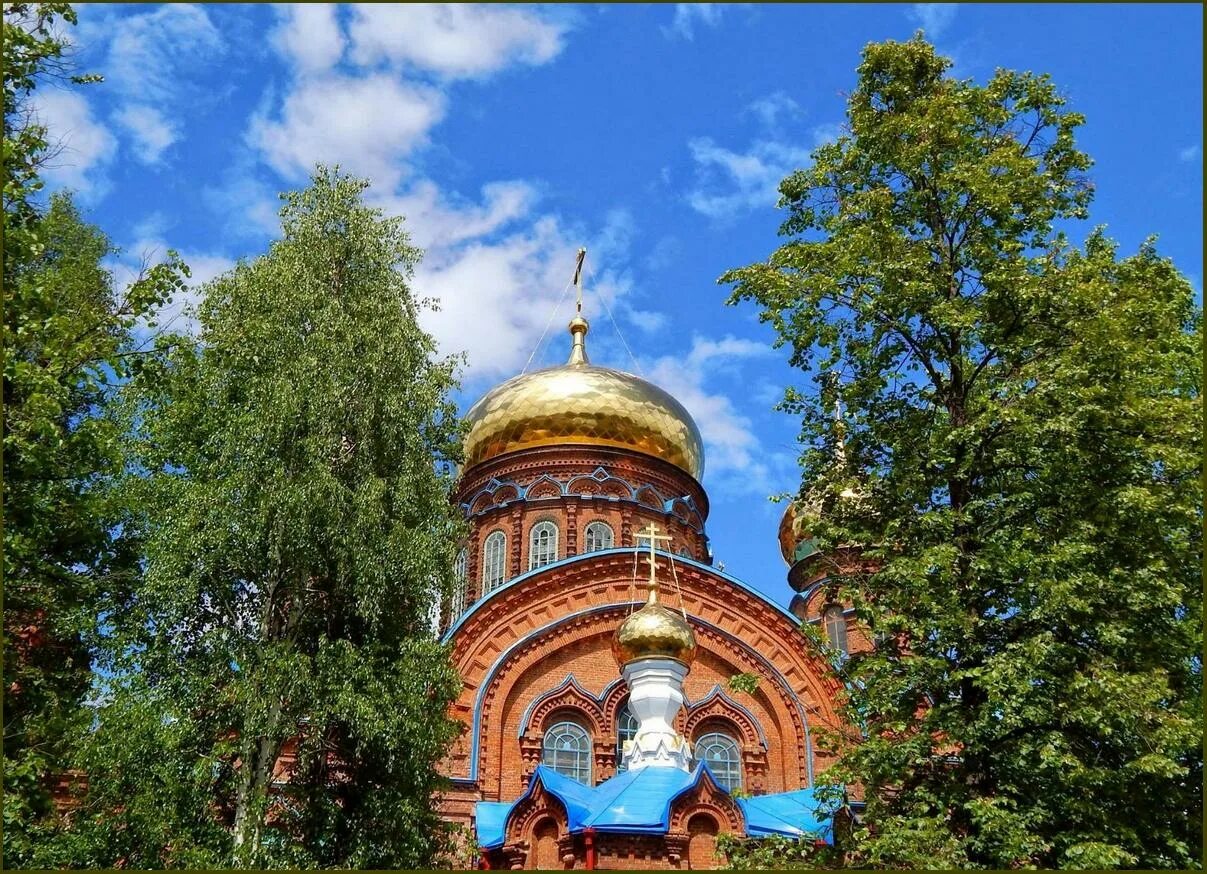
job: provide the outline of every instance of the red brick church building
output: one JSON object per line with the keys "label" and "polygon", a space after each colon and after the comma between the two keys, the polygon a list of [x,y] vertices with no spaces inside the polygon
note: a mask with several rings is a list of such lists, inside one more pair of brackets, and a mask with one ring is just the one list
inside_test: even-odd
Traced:
{"label": "red brick church building", "polygon": [[[799,594],[789,610],[712,564],[707,527],[709,501],[700,483],[704,462],[702,439],[689,413],[669,394],[635,375],[590,364],[586,350],[587,323],[579,314],[570,324],[571,350],[567,364],[517,376],[492,389],[469,411],[464,466],[455,495],[471,532],[457,562],[463,584],[443,613],[444,634],[465,684],[453,713],[467,728],[444,766],[454,785],[443,801],[445,817],[474,831],[483,868],[715,868],[715,835],[794,835],[831,841],[832,827],[810,790],[829,759],[814,746],[813,727],[835,725],[837,687],[799,633],[800,620],[822,623],[835,646],[846,648],[848,614],[819,595],[816,555],[786,517],[780,540]],[[728,680],[741,673],[759,678],[753,691],[734,691]]]}

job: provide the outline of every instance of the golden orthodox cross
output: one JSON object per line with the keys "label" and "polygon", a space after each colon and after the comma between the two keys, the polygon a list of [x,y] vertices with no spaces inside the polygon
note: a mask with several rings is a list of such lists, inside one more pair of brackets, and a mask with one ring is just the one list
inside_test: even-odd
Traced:
{"label": "golden orthodox cross", "polygon": [[655,603],[657,599],[657,583],[655,573],[656,566],[655,559],[655,551],[657,542],[670,542],[673,538],[668,535],[659,534],[657,526],[651,522],[648,527],[635,533],[636,540],[649,540],[649,552],[648,559],[650,572],[649,585],[649,603]]}

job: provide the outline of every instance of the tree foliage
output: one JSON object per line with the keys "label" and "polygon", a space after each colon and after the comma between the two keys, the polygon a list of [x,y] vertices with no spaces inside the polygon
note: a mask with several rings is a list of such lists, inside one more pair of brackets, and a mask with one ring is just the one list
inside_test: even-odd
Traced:
{"label": "tree foliage", "polygon": [[[866,788],[866,819],[854,833],[848,862],[878,866],[1006,867],[1187,867],[1200,865],[1202,806],[1201,620],[1201,319],[1190,284],[1150,241],[1126,258],[1100,229],[1075,246],[1064,231],[1086,215],[1092,189],[1073,136],[1081,122],[1046,76],[1000,70],[984,86],[950,77],[949,63],[920,38],[867,46],[850,101],[847,131],[781,184],[785,243],[766,260],[721,277],[736,286],[731,301],[756,301],[801,370],[814,373],[818,392],[790,390],[782,406],[802,418],[804,480],[827,497],[807,526],[820,547],[859,543],[879,567],[869,574],[837,573],[827,582],[835,596],[852,602],[881,645],[841,666],[853,735],[830,734],[842,757],[826,779]],[[839,397],[850,412],[840,427],[830,412]],[[840,435],[847,464],[832,463]]]}
{"label": "tree foliage", "polygon": [[57,28],[75,17],[66,4],[7,4],[4,9],[4,326],[3,330],[4,468],[4,854],[9,865],[26,864],[57,823],[50,784],[66,765],[70,728],[86,716],[81,708],[90,683],[90,660],[86,639],[95,618],[93,606],[101,591],[127,585],[136,560],[130,544],[112,525],[115,518],[104,484],[120,467],[119,429],[108,412],[113,385],[126,377],[133,357],[134,326],[181,286],[184,268],[173,259],[150,270],[119,294],[102,263],[115,251],[101,231],[85,222],[67,194],[42,199],[39,169],[50,148],[29,107],[30,94],[47,77],[64,77],[65,40]]}
{"label": "tree foliage", "polygon": [[418,256],[397,219],[386,219],[360,202],[364,183],[321,169],[305,191],[285,196],[282,237],[265,255],[209,283],[198,308],[199,342],[166,344],[129,385],[125,400],[131,439],[125,525],[142,539],[145,572],[138,590],[107,605],[105,702],[84,746],[90,789],[63,854],[78,863],[148,867],[423,867],[443,848],[432,796],[441,784],[434,768],[458,730],[445,712],[461,685],[428,623],[433,602],[450,587],[458,529],[439,462],[455,455],[460,430],[449,397],[456,362],[437,358],[433,340],[420,329],[407,277]]}

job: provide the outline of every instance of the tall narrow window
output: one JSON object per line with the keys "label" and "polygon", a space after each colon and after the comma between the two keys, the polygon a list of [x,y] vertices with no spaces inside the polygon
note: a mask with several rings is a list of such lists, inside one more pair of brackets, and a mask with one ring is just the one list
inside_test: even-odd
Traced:
{"label": "tall narrow window", "polygon": [[836,604],[827,608],[824,612],[825,629],[831,647],[841,653],[844,657],[848,655],[847,624],[842,608]]}
{"label": "tall narrow window", "polygon": [[639,723],[632,713],[627,702],[618,715],[617,724],[617,740],[616,761],[617,773],[626,770],[623,761],[624,742],[633,739],[636,735]]}
{"label": "tall narrow window", "polygon": [[585,531],[585,552],[592,552],[612,548],[614,544],[613,530],[605,522],[595,521],[587,525]]}
{"label": "tall narrow window", "polygon": [[457,555],[454,566],[455,579],[451,597],[449,622],[454,624],[465,609],[468,560],[467,549],[462,548]]}
{"label": "tall narrow window", "polygon": [[502,583],[505,579],[506,537],[502,531],[494,531],[487,537],[483,549],[482,584],[484,594],[488,593]]}
{"label": "tall narrow window", "polygon": [[717,732],[702,735],[696,742],[695,755],[697,760],[705,762],[720,785],[730,792],[741,787],[742,779],[740,753],[737,742],[727,735]]}
{"label": "tall narrow window", "polygon": [[537,524],[532,528],[530,536],[529,561],[529,570],[538,568],[556,561],[558,549],[558,530],[556,525],[549,521],[544,521]]}
{"label": "tall narrow window", "polygon": [[545,731],[542,747],[542,761],[557,772],[587,785],[591,785],[591,743],[588,733],[576,723],[566,721],[557,723]]}

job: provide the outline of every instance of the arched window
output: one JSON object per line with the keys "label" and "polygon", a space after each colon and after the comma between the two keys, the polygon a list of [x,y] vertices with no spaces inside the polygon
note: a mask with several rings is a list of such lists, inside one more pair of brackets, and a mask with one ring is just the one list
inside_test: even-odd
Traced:
{"label": "arched window", "polygon": [[595,521],[587,525],[585,531],[585,552],[592,552],[605,549],[611,549],[614,545],[614,537],[613,530],[605,522]]}
{"label": "arched window", "polygon": [[847,624],[842,608],[836,604],[826,608],[823,615],[827,637],[831,647],[839,652],[845,657],[848,653]]}
{"label": "arched window", "polygon": [[700,737],[696,740],[695,755],[697,760],[705,762],[720,785],[730,792],[741,787],[742,783],[741,763],[739,747],[736,741],[728,735],[713,731]]}
{"label": "arched window", "polygon": [[556,561],[558,552],[558,529],[555,523],[548,521],[538,522],[532,529],[530,536],[529,559],[529,570],[538,568]]}
{"label": "arched window", "polygon": [[639,724],[637,719],[632,714],[627,702],[618,714],[617,723],[617,735],[616,760],[618,773],[626,770],[623,760],[624,741],[632,740],[636,735]]}
{"label": "arched window", "polygon": [[487,537],[483,549],[482,579],[483,594],[490,592],[505,580],[506,536],[502,531],[494,531]]}
{"label": "arched window", "polygon": [[588,733],[576,723],[564,721],[555,724],[545,731],[543,741],[542,763],[551,767],[557,772],[587,785],[591,785],[591,742]]}
{"label": "arched window", "polygon": [[451,597],[449,622],[453,624],[465,609],[468,560],[467,549],[463,548],[457,554],[454,566],[455,579]]}

